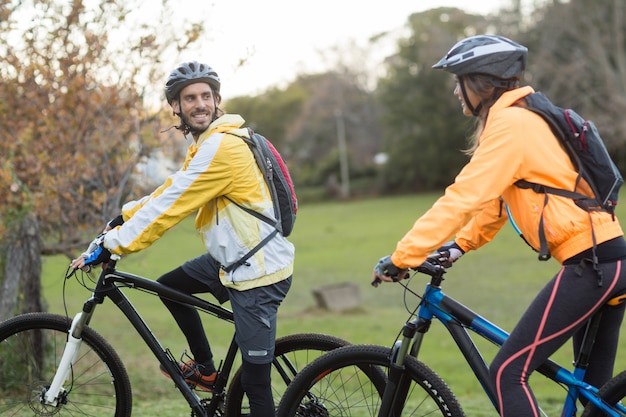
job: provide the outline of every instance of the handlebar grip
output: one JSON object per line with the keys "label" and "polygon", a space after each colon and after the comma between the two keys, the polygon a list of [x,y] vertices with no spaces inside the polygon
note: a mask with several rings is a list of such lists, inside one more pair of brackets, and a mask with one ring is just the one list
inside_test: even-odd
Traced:
{"label": "handlebar grip", "polygon": [[432,276],[445,273],[446,271],[444,267],[435,262],[431,259],[427,259],[424,263],[416,268],[418,272],[426,274]]}

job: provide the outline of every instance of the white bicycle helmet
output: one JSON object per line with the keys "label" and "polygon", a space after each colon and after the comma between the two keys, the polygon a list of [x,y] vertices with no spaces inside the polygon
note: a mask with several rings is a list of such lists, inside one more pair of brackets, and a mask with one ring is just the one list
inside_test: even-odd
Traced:
{"label": "white bicycle helmet", "polygon": [[165,92],[166,98],[169,104],[176,98],[182,89],[188,85],[199,82],[207,82],[214,90],[219,95],[221,82],[218,75],[209,65],[193,61],[181,63],[177,68],[175,68],[169,76],[165,86]]}
{"label": "white bicycle helmet", "polygon": [[527,58],[527,48],[505,37],[492,35],[477,35],[462,40],[453,46],[447,54],[438,62],[432,68],[445,70],[458,76],[475,73],[490,75],[497,78],[507,80],[521,80],[526,66]]}

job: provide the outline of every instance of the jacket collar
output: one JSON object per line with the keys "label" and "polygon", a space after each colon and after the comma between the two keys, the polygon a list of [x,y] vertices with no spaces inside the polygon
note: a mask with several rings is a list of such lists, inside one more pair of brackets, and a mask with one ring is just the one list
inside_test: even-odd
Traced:
{"label": "jacket collar", "polygon": [[504,108],[510,107],[516,103],[516,102],[530,94],[534,93],[535,91],[530,85],[522,87],[507,91],[502,94],[499,99],[495,102],[491,108],[491,111],[496,111],[500,110]]}
{"label": "jacket collar", "polygon": [[[210,125],[199,137],[197,143],[198,146],[211,135],[215,133],[230,132],[228,131],[238,130],[246,122],[240,115],[236,114],[226,114],[213,121]],[[241,134],[247,136],[247,133],[245,129],[241,129]]]}

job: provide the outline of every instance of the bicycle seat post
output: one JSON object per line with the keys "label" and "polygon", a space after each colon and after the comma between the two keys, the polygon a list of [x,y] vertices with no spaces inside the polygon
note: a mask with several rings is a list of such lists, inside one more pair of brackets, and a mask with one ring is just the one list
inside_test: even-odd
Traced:
{"label": "bicycle seat post", "polygon": [[588,320],[578,356],[574,362],[575,369],[585,370],[587,368],[598,329],[601,319],[603,310],[601,309]]}

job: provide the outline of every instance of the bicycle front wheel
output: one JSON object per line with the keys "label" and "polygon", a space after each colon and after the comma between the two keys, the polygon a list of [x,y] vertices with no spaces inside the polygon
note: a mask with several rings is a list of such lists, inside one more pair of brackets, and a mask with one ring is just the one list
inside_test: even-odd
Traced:
{"label": "bicycle front wheel", "polygon": [[[293,379],[299,370],[324,353],[349,344],[347,341],[330,335],[311,333],[289,335],[275,340],[275,347],[274,360],[272,366],[271,380],[273,397],[276,405],[282,396],[286,388]],[[250,409],[241,384],[241,367],[233,377],[226,396],[225,415],[229,417],[239,417],[249,415]]]}
{"label": "bicycle front wheel", "polygon": [[131,387],[126,371],[121,361],[110,345],[100,335],[90,328],[85,328],[82,333],[82,343],[68,380],[62,389],[58,406],[45,404],[43,397],[52,381],[64,351],[71,320],[63,316],[45,313],[30,313],[17,316],[0,324],[0,415],[7,415],[15,417],[46,416],[62,417],[67,416],[98,416],[127,417],[131,415],[132,400]]}
{"label": "bicycle front wheel", "polygon": [[[334,350],[322,356],[303,369],[288,387],[280,403],[277,416],[282,417],[357,416],[361,417],[378,416],[387,381],[386,377],[381,379],[380,374],[387,375],[389,370],[391,350],[382,346],[366,345],[351,345]],[[405,357],[403,376],[405,381],[402,398],[396,398],[396,415],[462,417],[464,414],[457,400],[446,384],[437,374],[413,357]]]}

